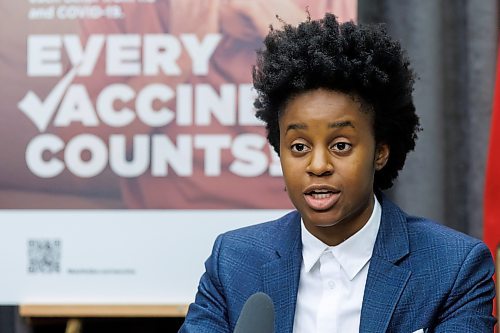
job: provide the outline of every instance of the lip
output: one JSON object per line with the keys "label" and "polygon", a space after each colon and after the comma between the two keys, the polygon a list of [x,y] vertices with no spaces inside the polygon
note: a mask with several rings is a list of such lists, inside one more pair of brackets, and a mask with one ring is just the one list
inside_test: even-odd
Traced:
{"label": "lip", "polygon": [[[324,211],[329,209],[335,205],[339,199],[341,191],[334,187],[330,185],[326,185],[314,184],[316,185],[311,185],[306,188],[303,194],[306,202],[309,207],[314,210],[319,211]],[[324,194],[314,195],[310,192],[325,192]]]}
{"label": "lip", "polygon": [[333,186],[326,184],[314,184],[307,187],[306,187],[303,193],[306,194],[307,194],[313,191],[321,191],[319,190],[329,191],[335,193],[340,192],[340,190]]}

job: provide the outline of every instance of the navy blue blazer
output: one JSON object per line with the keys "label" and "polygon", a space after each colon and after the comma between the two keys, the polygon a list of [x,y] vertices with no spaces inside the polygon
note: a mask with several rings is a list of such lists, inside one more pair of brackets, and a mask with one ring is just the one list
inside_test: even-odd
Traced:
{"label": "navy blue blazer", "polygon": [[[432,332],[492,332],[496,320],[491,314],[495,290],[492,278],[494,267],[490,252],[482,242],[426,219],[409,216],[381,194],[382,215],[380,227],[374,247],[366,283],[360,319],[360,332],[412,332],[422,329]],[[219,236],[215,242],[212,254],[205,263],[206,271],[201,278],[195,301],[190,307],[184,323],[179,332],[232,332],[244,303],[254,293],[260,291],[267,293],[273,300],[276,312],[275,333],[292,333],[302,256],[300,216],[295,210],[277,220],[228,232]]]}

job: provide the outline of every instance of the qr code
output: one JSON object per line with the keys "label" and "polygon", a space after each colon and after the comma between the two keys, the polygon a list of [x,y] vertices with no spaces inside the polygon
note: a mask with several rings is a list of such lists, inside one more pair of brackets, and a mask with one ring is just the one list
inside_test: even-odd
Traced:
{"label": "qr code", "polygon": [[60,273],[61,248],[61,241],[58,239],[30,239],[28,242],[28,273]]}

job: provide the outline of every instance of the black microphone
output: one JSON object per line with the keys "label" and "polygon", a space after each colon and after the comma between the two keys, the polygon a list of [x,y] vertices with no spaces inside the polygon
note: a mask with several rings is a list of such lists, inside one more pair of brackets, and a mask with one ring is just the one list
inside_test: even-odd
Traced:
{"label": "black microphone", "polygon": [[262,292],[257,292],[248,298],[244,305],[237,322],[233,333],[274,333],[274,318],[275,316],[273,303],[270,297],[266,294]]}

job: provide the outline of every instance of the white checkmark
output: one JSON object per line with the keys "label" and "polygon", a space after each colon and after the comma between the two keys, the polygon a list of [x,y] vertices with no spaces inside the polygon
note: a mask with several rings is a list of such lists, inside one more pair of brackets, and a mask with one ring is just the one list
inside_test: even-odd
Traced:
{"label": "white checkmark", "polygon": [[51,120],[67,89],[75,77],[77,70],[77,65],[69,71],[62,78],[43,101],[32,91],[28,91],[22,100],[18,104],[18,108],[33,122],[40,132],[42,132],[46,130]]}

